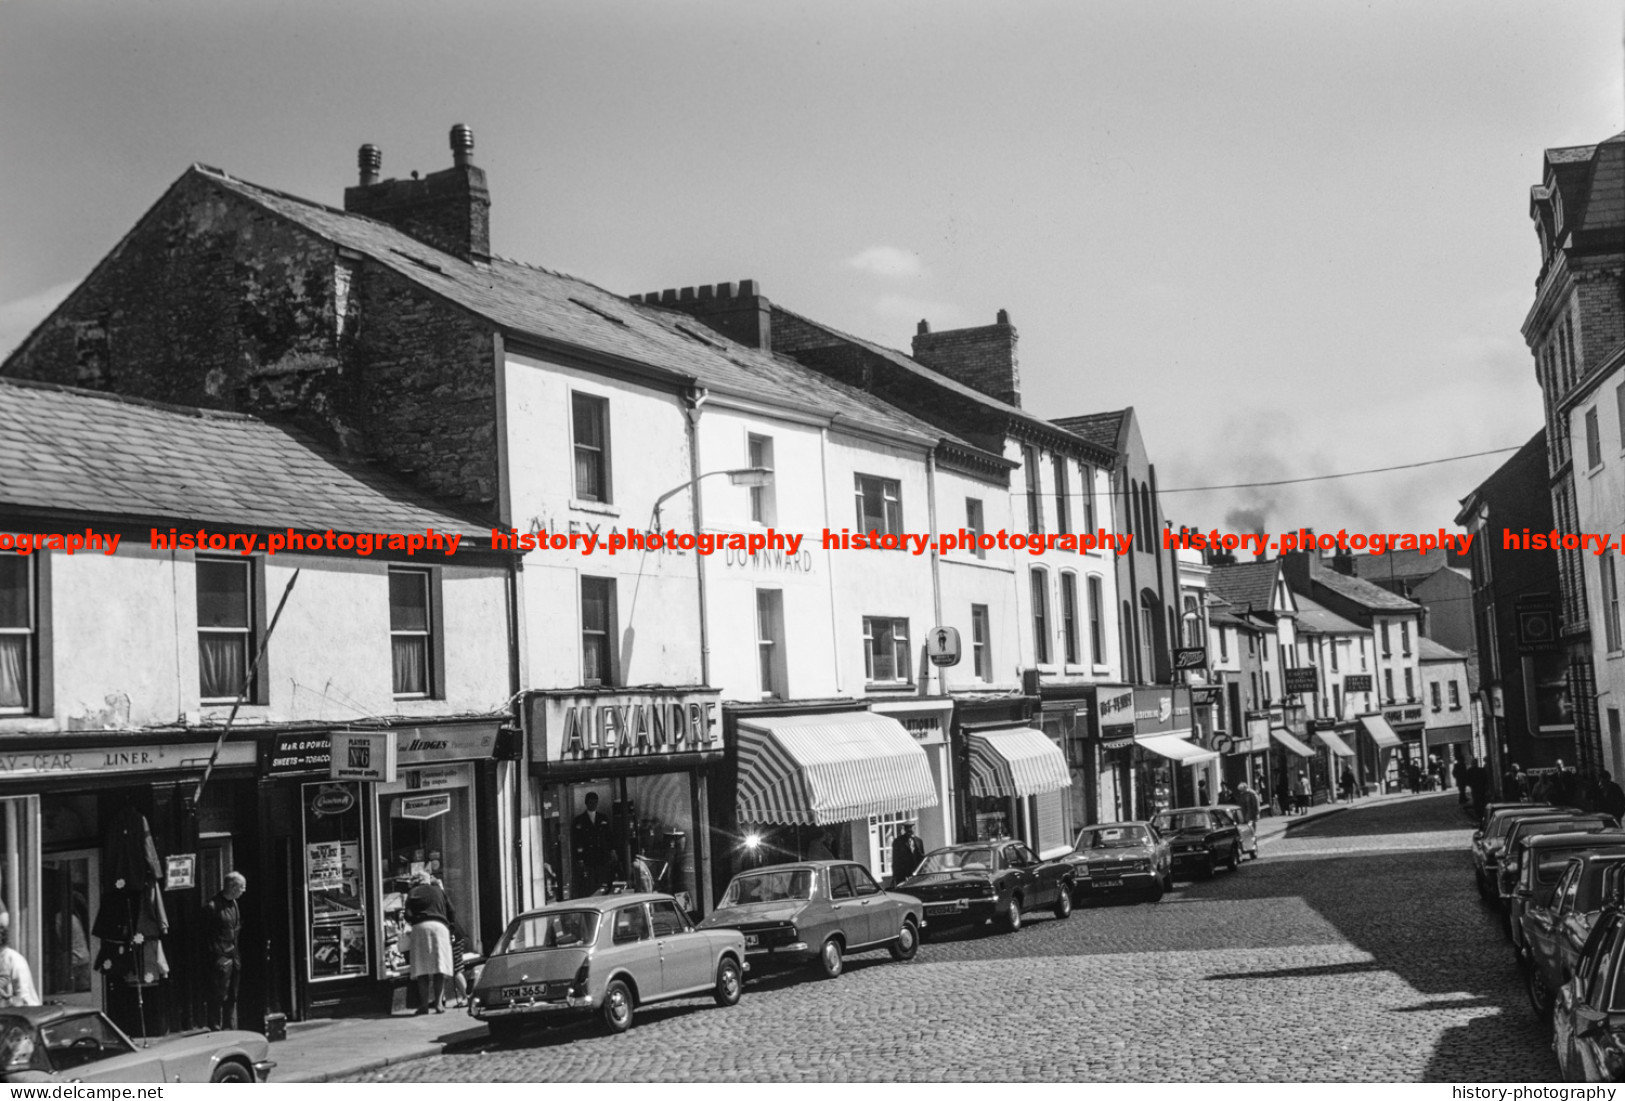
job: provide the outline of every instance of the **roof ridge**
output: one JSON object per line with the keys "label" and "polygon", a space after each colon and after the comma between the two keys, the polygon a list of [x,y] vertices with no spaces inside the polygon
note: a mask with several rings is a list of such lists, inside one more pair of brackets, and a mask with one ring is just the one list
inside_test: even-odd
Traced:
{"label": "roof ridge", "polygon": [[232,421],[249,421],[276,426],[264,418],[241,412],[162,402],[156,400],[34,379],[0,376],[0,384],[22,388],[49,391],[202,418]]}

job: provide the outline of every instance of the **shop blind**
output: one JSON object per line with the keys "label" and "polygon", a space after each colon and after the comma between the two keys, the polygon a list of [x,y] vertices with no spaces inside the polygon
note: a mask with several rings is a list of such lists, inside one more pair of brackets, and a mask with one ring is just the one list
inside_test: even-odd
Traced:
{"label": "shop blind", "polygon": [[1040,852],[1068,843],[1064,820],[1064,806],[1067,793],[1065,789],[1038,794],[1033,797],[1035,801],[1035,849]]}

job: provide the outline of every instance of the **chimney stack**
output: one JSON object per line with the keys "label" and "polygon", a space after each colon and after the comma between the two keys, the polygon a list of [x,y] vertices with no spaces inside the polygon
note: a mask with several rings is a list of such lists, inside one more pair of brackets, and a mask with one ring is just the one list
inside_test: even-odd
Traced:
{"label": "chimney stack", "polygon": [[483,170],[473,164],[474,135],[470,128],[459,123],[449,131],[454,166],[418,179],[401,180],[392,178],[380,181],[381,155],[376,145],[363,145],[358,153],[359,184],[344,191],[344,209],[389,223],[426,244],[466,260],[489,259],[489,194]]}
{"label": "chimney stack", "polygon": [[370,144],[363,144],[360,148],[358,154],[359,178],[359,186],[364,187],[372,186],[378,182],[381,168],[381,151],[377,146]]}
{"label": "chimney stack", "polygon": [[920,322],[912,344],[912,358],[936,371],[1005,403],[1019,407],[1021,403],[1019,372],[1016,349],[1017,335],[1006,310],[1000,309],[992,326],[932,332],[927,322]]}
{"label": "chimney stack", "polygon": [[737,284],[727,283],[676,288],[630,296],[630,301],[687,312],[699,322],[738,343],[764,351],[772,351],[772,307],[770,301],[759,293],[755,280],[743,280]]}

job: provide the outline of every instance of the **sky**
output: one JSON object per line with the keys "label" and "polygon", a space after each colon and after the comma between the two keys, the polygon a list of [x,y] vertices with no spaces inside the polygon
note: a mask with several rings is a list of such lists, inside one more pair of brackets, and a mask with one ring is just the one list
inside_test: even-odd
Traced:
{"label": "sky", "polygon": [[1532,302],[1540,254],[1526,207],[1546,147],[1593,143],[1625,128],[1621,3],[1607,2],[1104,2],[601,0],[430,3],[419,0],[0,0],[0,356],[18,343],[193,162],[337,206],[364,141],[381,146],[385,177],[449,166],[448,128],[469,124],[490,183],[492,251],[584,278],[621,294],[752,277],[775,303],[904,351],[922,317],[936,330],[989,323],[1005,308],[1018,331],[1023,406],[1047,418],[1134,406],[1174,524],[1405,532],[1451,526],[1458,504],[1506,455],[1274,489],[1177,492],[1203,487],[1353,471],[1520,446],[1541,426],[1540,394],[1519,328]]}

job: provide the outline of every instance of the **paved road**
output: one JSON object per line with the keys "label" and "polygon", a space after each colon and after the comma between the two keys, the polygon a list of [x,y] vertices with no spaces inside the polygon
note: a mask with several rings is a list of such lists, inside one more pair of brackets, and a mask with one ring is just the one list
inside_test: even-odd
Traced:
{"label": "paved road", "polygon": [[981,1080],[1543,1081],[1557,1078],[1548,1041],[1532,1022],[1514,961],[1491,912],[1477,900],[1466,852],[1469,829],[1449,793],[1354,809],[1295,827],[1263,847],[1261,859],[1206,883],[1185,885],[1158,904],[1079,909],[1067,922],[1037,917],[1017,935],[965,934],[928,942],[911,964],[896,964],[883,954],[854,958],[837,982],[781,977],[751,984],[741,1005],[724,1011],[699,1000],[647,1010],[625,1037],[602,1036],[587,1025],[529,1034],[519,1047],[490,1046],[390,1067],[358,1081],[686,1080],[873,1081]]}

